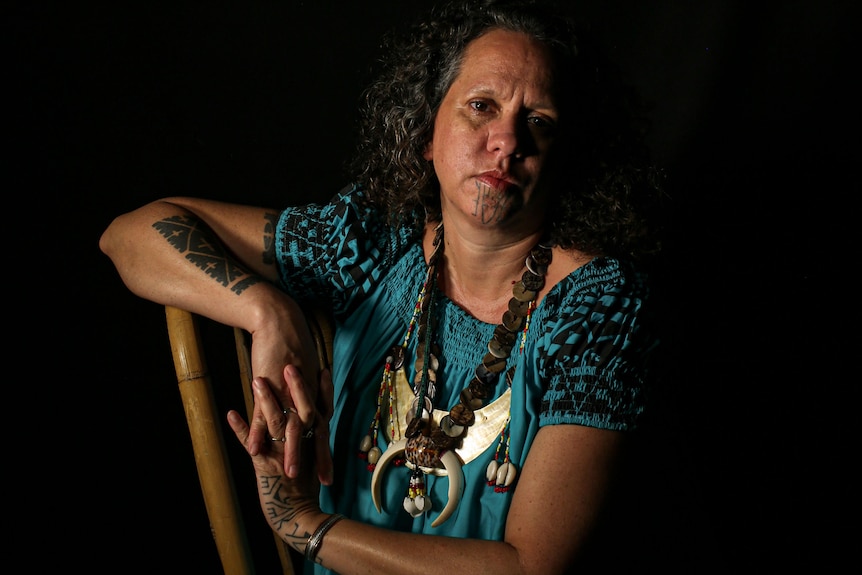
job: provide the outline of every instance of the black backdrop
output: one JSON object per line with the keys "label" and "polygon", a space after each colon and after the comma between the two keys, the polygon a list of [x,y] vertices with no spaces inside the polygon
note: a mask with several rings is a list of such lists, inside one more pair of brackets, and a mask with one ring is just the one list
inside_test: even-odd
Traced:
{"label": "black backdrop", "polygon": [[[11,308],[18,308],[24,329],[13,389],[26,392],[14,408],[25,415],[10,441],[20,452],[10,475],[29,490],[40,511],[25,513],[20,522],[47,552],[27,555],[36,566],[76,565],[90,572],[152,572],[168,566],[197,573],[218,573],[174,377],[161,307],[130,295],[96,244],[111,217],[167,194],[197,195],[268,206],[325,199],[344,183],[338,167],[348,153],[355,102],[380,35],[423,4],[384,0],[357,3],[268,1],[264,2],[18,3],[7,23],[13,40],[9,116],[16,125],[7,159],[17,241],[12,261],[24,264],[26,278],[7,289]],[[642,463],[647,479],[635,489],[642,517],[619,552],[647,571],[698,572],[831,564],[845,544],[837,527],[853,502],[844,462],[851,451],[848,390],[860,380],[848,343],[858,340],[852,311],[857,295],[842,252],[852,199],[860,187],[849,178],[858,150],[858,103],[850,100],[855,54],[850,48],[850,2],[655,2],[583,0],[582,13],[604,37],[628,77],[654,105],[651,140],[658,160],[669,169],[677,220],[660,278],[667,303],[667,364],[662,396]]]}

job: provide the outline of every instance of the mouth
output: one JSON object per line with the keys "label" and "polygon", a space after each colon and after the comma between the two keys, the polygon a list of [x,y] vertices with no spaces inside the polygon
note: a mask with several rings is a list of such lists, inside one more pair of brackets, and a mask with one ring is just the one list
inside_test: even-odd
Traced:
{"label": "mouth", "polygon": [[491,171],[480,174],[476,179],[478,187],[485,186],[499,193],[508,194],[522,187],[521,185],[508,174],[497,171]]}

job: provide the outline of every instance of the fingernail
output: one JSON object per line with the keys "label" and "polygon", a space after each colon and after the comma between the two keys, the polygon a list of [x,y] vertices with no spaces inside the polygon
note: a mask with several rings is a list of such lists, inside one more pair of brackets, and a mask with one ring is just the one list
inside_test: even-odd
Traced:
{"label": "fingernail", "polygon": [[298,466],[296,465],[291,465],[288,470],[288,475],[291,477],[297,477],[298,475]]}

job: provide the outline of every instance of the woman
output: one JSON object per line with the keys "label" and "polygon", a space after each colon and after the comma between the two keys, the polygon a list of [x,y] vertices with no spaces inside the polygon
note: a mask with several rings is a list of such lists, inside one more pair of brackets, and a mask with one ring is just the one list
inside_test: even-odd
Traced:
{"label": "woman", "polygon": [[[359,149],[353,164],[355,180],[328,203],[275,211],[190,198],[167,198],[116,218],[100,243],[132,292],[157,302],[185,308],[251,332],[256,408],[250,427],[236,411],[228,414],[229,424],[252,457],[263,511],[278,536],[306,556],[308,570],[343,573],[563,573],[576,561],[599,517],[628,430],[635,429],[645,404],[646,362],[654,343],[647,328],[647,286],[634,264],[655,247],[643,208],[659,189],[651,171],[640,167],[620,101],[608,99],[606,70],[565,19],[525,2],[460,2],[437,9],[402,41],[393,37],[386,69],[365,94]],[[310,301],[331,307],[336,323],[332,373],[317,374],[300,306]]]}

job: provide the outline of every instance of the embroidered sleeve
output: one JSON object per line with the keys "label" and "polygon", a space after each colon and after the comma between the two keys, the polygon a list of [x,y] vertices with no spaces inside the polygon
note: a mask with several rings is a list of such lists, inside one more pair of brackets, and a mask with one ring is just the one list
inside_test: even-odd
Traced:
{"label": "embroidered sleeve", "polygon": [[285,209],[280,216],[276,231],[276,252],[280,276],[280,287],[300,301],[330,301],[336,314],[345,313],[377,283],[397,254],[403,250],[409,235],[406,230],[395,230],[382,224],[372,211],[360,202],[362,191],[354,186],[348,186],[339,192],[330,203],[321,205],[315,204]]}
{"label": "embroidered sleeve", "polygon": [[542,402],[540,424],[573,423],[608,429],[623,430],[635,428],[644,409],[647,361],[654,344],[643,325],[644,305],[646,290],[640,278],[614,260],[599,260],[589,265],[590,269],[575,277],[569,289],[555,291],[557,316],[548,319],[543,341],[544,351],[540,351],[540,374],[547,385]]}

